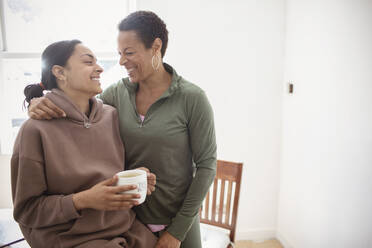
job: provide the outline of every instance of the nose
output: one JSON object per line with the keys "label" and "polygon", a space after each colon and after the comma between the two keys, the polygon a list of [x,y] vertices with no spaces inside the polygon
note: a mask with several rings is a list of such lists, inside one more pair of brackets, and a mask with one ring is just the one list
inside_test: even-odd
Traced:
{"label": "nose", "polygon": [[124,65],[127,61],[126,57],[123,55],[120,56],[119,64],[122,66],[124,66]]}
{"label": "nose", "polygon": [[98,64],[97,63],[96,72],[101,73],[105,70]]}

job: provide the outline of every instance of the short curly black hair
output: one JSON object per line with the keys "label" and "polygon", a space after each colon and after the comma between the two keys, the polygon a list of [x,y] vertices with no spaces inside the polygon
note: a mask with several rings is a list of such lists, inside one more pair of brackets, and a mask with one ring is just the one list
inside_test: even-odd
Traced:
{"label": "short curly black hair", "polygon": [[162,41],[161,56],[164,57],[167,48],[168,38],[168,31],[164,22],[154,13],[150,11],[137,11],[130,14],[124,19],[119,23],[118,27],[119,31],[128,31],[132,30],[136,32],[144,44],[146,48],[151,48],[153,43],[156,38],[160,38]]}

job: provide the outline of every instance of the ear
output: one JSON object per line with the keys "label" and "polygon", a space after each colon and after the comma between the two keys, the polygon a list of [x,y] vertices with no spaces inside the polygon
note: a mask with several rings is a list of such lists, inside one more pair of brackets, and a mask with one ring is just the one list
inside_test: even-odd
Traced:
{"label": "ear", "polygon": [[161,52],[162,44],[162,40],[160,38],[156,38],[153,43],[152,46],[153,51],[154,49],[154,54],[158,53],[158,52],[160,53]]}
{"label": "ear", "polygon": [[64,81],[66,78],[64,71],[64,67],[58,65],[54,65],[52,68],[52,71],[53,75],[58,79],[56,80]]}

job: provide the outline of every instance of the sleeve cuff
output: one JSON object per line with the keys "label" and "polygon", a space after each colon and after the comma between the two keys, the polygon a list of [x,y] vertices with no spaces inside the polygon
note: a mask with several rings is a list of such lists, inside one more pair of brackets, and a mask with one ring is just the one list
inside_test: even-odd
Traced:
{"label": "sleeve cuff", "polygon": [[167,233],[168,232],[173,236],[182,242],[185,238],[193,223],[195,218],[198,218],[199,214],[194,217],[187,217],[180,214],[177,214],[175,218],[172,219],[172,223],[170,225],[167,229]]}
{"label": "sleeve cuff", "polygon": [[81,216],[77,210],[76,209],[73,203],[73,199],[72,198],[73,194],[69,194],[71,195],[63,196],[61,200],[61,205],[62,213],[64,217],[66,220],[70,220],[75,219],[81,217]]}

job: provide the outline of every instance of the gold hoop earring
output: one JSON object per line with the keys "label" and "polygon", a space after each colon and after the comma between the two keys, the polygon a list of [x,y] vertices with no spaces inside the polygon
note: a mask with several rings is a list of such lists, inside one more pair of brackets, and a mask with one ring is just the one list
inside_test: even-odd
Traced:
{"label": "gold hoop earring", "polygon": [[[154,70],[158,70],[160,66],[161,62],[161,60],[160,56],[156,55],[153,55],[152,60],[152,66]],[[155,67],[155,61],[154,63],[155,58],[155,56],[157,60],[157,64]]]}

